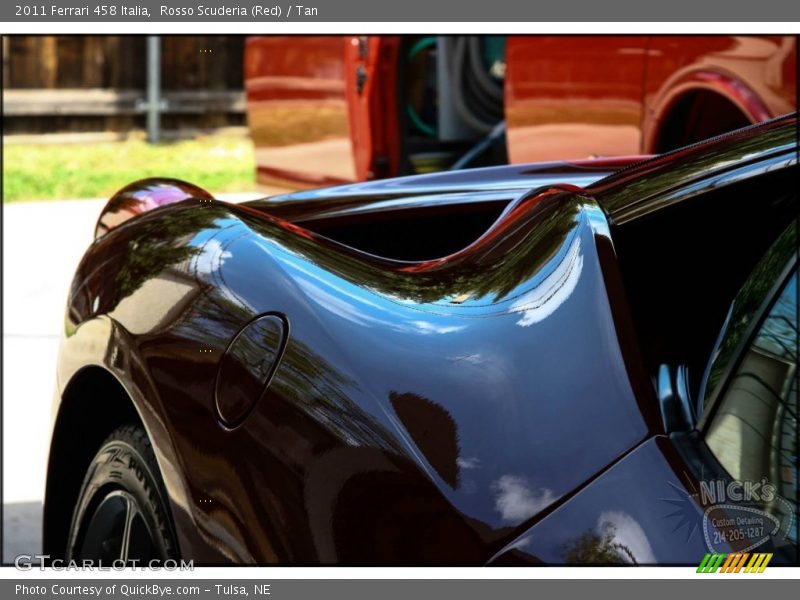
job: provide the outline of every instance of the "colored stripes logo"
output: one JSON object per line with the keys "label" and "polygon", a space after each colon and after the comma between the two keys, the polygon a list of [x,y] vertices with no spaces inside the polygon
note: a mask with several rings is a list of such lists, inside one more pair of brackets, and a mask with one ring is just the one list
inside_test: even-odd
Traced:
{"label": "colored stripes logo", "polygon": [[698,573],[714,573],[718,571],[721,573],[763,573],[766,568],[773,557],[773,553],[751,553],[715,554],[706,553],[696,571]]}

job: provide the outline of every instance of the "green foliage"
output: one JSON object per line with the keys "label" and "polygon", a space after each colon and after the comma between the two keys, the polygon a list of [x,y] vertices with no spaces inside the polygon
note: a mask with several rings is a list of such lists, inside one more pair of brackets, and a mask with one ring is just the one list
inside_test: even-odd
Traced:
{"label": "green foliage", "polygon": [[140,140],[106,143],[45,145],[13,144],[4,146],[4,202],[83,198],[107,198],[132,181],[146,177],[165,176],[186,180],[214,193],[253,190],[255,169],[252,143],[246,138],[214,136],[197,139],[152,145]]}
{"label": "green foliage", "polygon": [[563,549],[563,557],[566,563],[572,565],[622,565],[635,564],[636,562],[629,548],[616,540],[616,529],[614,525],[606,522],[596,530],[589,530],[576,539],[566,543]]}

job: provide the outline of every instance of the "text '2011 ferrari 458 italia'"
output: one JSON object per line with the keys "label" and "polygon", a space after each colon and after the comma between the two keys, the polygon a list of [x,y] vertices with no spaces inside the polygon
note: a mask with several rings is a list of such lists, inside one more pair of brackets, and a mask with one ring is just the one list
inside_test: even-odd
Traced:
{"label": "text '2011 ferrari 458 italia'", "polygon": [[95,239],[75,272],[66,310],[45,504],[45,552],[52,557],[114,561],[188,559],[207,565],[230,564],[698,564],[706,553],[771,552],[773,564],[797,563],[797,311],[798,119],[793,114],[647,160],[619,159],[503,166],[365,182],[229,205],[188,183],[167,179],[141,180],[116,193],[99,216]]}

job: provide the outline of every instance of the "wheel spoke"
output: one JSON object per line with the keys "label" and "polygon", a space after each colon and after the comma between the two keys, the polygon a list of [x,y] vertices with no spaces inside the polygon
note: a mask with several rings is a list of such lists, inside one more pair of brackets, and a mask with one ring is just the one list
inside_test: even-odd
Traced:
{"label": "wheel spoke", "polygon": [[132,529],[132,524],[137,512],[135,505],[127,495],[124,495],[126,506],[125,523],[124,525],[122,539],[120,545],[120,559],[127,563]]}

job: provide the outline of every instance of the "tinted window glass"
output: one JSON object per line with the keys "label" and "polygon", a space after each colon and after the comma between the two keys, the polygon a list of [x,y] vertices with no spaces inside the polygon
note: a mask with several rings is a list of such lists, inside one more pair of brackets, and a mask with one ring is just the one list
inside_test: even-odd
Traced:
{"label": "tinted window glass", "polygon": [[[797,513],[798,461],[797,432],[798,404],[798,277],[796,271],[786,284],[739,360],[735,373],[727,382],[719,402],[719,407],[713,416],[707,431],[706,442],[720,463],[734,479],[741,481],[760,481],[765,478],[777,487],[777,493],[789,502],[772,508],[777,513]],[[789,535],[797,540],[797,526],[794,518],[795,525]]]}
{"label": "tinted window glass", "polygon": [[778,285],[790,259],[797,252],[797,227],[792,223],[778,238],[747,279],[733,302],[721,340],[711,361],[704,387],[704,392],[701,397],[703,404],[700,408],[700,413],[708,409],[714,397],[726,380],[726,374],[730,369],[738,354],[738,350],[750,334],[753,322],[763,304],[769,301],[771,294],[775,293],[774,288]]}

